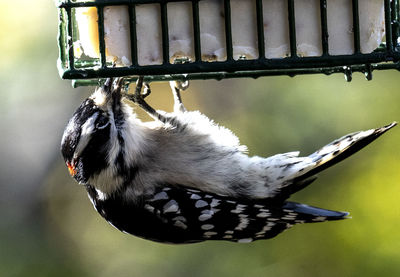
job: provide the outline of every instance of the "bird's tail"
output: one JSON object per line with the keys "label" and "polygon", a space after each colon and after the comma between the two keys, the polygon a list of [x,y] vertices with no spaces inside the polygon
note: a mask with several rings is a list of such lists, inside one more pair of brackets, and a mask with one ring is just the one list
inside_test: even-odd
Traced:
{"label": "bird's tail", "polygon": [[281,159],[286,166],[282,166],[283,170],[290,170],[295,174],[293,178],[288,180],[285,186],[279,188],[279,193],[273,197],[268,201],[276,201],[282,205],[279,209],[274,210],[270,210],[269,221],[262,231],[255,234],[255,239],[260,239],[271,238],[297,224],[339,220],[348,218],[349,213],[324,209],[293,202],[285,201],[290,195],[306,187],[316,179],[316,174],[325,169],[339,162],[360,150],[397,124],[396,122],[380,128],[357,132],[342,137],[323,147],[307,157],[301,158],[297,158],[298,152],[284,154],[274,157],[276,159]]}
{"label": "bird's tail", "polygon": [[277,200],[285,200],[292,194],[306,187],[316,179],[316,174],[337,163],[345,159],[365,147],[387,131],[398,124],[394,122],[386,126],[379,128],[356,132],[342,137],[323,147],[307,157],[304,158],[306,161],[305,165],[301,163],[296,164],[294,169],[295,173],[291,181],[287,182],[287,186],[281,187],[279,195]]}
{"label": "bird's tail", "polygon": [[394,122],[390,124],[380,128],[372,129],[365,131],[361,131],[346,135],[338,139],[323,147],[309,156],[315,164],[313,168],[306,173],[300,176],[303,180],[318,173],[323,170],[345,159],[363,148],[372,142],[383,134],[390,129],[398,124]]}

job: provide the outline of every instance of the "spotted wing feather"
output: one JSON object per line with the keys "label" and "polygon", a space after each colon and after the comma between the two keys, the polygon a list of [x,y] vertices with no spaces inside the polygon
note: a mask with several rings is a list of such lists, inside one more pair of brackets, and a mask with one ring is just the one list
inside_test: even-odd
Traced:
{"label": "spotted wing feather", "polygon": [[145,197],[141,201],[130,203],[114,197],[101,200],[94,189],[88,189],[90,197],[99,213],[114,226],[122,231],[151,240],[170,243],[185,243],[198,242],[206,240],[225,240],[237,242],[250,242],[255,240],[272,238],[295,224],[331,220],[344,219],[347,213],[330,211],[292,202],[285,202],[280,205],[266,200],[254,201],[233,198],[202,192],[198,190],[188,189],[181,186],[164,186],[149,197]]}
{"label": "spotted wing feather", "polygon": [[277,206],[273,202],[259,201],[251,201],[244,199],[231,198],[202,192],[198,190],[188,189],[171,186],[165,187],[152,198],[146,201],[145,208],[155,212],[164,221],[171,225],[175,226],[184,230],[192,234],[192,240],[225,240],[237,242],[250,242],[259,239],[265,239],[274,237],[283,231],[298,223],[319,222],[330,220],[342,219],[346,217],[347,213],[338,212],[326,210],[292,202],[286,202],[281,205]]}

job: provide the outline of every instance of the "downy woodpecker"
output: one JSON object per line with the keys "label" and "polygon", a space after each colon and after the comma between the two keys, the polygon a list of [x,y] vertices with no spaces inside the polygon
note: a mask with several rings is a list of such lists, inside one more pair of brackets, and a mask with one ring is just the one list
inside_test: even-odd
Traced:
{"label": "downy woodpecker", "polygon": [[[107,221],[120,230],[150,240],[168,243],[189,243],[207,240],[224,240],[238,242],[250,242],[255,240],[272,238],[295,224],[345,219],[348,213],[327,210],[287,201],[290,195],[304,188],[316,179],[315,175],[356,152],[397,124],[393,123],[384,127],[350,134],[336,140],[308,156],[299,157],[299,152],[291,152],[264,158],[256,156],[250,157],[246,154],[246,146],[240,145],[238,138],[229,130],[216,124],[198,111],[187,111],[181,102],[179,86],[171,84],[175,102],[173,113],[154,111],[144,100],[145,95],[141,93],[142,79],[137,83],[135,95],[124,93],[122,77],[114,80],[109,79],[81,104],[68,123],[61,142],[61,150],[70,174],[85,187],[95,208]],[[140,121],[128,104],[128,100],[132,100],[157,119],[149,123]]]}

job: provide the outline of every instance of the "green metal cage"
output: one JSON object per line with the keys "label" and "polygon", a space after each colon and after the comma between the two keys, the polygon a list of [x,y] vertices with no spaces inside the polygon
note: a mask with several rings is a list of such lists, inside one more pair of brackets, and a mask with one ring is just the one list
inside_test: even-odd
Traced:
{"label": "green metal cage", "polygon": [[[98,83],[100,79],[108,77],[129,76],[146,76],[147,81],[169,80],[206,79],[218,79],[244,77],[256,77],[272,75],[286,75],[293,76],[301,74],[309,74],[322,73],[328,75],[334,73],[344,73],[347,81],[351,81],[353,72],[363,72],[368,80],[372,79],[372,70],[399,69],[400,49],[399,0],[384,0],[385,40],[375,51],[368,53],[361,53],[360,40],[360,24],[359,5],[363,5],[357,0],[352,0],[352,12],[354,43],[354,53],[349,55],[330,55],[328,38],[329,34],[327,20],[327,0],[320,0],[322,55],[318,56],[300,56],[297,52],[295,6],[296,0],[276,0],[287,1],[290,50],[290,56],[281,58],[266,58],[265,53],[265,41],[263,25],[263,0],[255,0],[258,53],[258,59],[233,59],[231,8],[230,0],[221,0],[224,11],[226,54],[226,61],[202,61],[200,33],[199,0],[61,0],[57,3],[59,11],[59,32],[58,41],[60,50],[59,55],[58,66],[61,77],[65,79],[73,79],[75,85],[92,85]],[[156,4],[160,6],[161,13],[162,49],[163,60],[161,65],[139,65],[138,60],[135,7],[141,4]],[[104,22],[104,6],[126,5],[129,11],[130,45],[132,61],[130,65],[115,67],[106,61],[106,52]],[[191,2],[192,11],[194,42],[194,60],[189,62],[171,63],[169,55],[168,14],[168,2]],[[98,59],[81,60],[74,58],[74,43],[77,38],[77,26],[73,11],[83,7],[96,7],[98,19],[99,47],[100,54]]]}

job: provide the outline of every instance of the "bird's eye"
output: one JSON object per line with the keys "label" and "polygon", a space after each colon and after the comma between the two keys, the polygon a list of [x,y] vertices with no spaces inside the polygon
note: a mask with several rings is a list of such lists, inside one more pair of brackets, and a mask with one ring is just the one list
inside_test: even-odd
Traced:
{"label": "bird's eye", "polygon": [[100,116],[97,121],[96,124],[96,128],[98,129],[102,129],[106,128],[109,124],[110,123],[108,118],[104,116]]}

